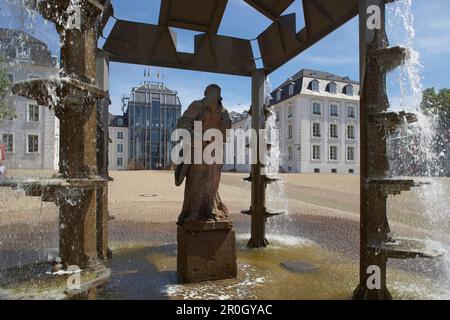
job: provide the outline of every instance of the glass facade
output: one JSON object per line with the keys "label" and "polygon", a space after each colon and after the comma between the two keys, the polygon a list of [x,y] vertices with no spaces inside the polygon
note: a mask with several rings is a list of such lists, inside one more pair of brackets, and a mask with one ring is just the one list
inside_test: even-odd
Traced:
{"label": "glass facade", "polygon": [[131,165],[136,169],[143,169],[147,170],[152,169],[166,168],[171,165],[170,154],[172,148],[176,143],[171,141],[171,134],[176,128],[177,122],[181,115],[181,105],[176,92],[168,89],[161,83],[145,83],[145,85],[134,90],[130,97],[126,113],[128,117],[129,125],[129,160]]}

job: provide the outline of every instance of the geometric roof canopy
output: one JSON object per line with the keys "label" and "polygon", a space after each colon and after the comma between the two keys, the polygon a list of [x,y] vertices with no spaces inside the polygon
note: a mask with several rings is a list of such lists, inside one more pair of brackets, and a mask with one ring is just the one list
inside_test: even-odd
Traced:
{"label": "geometric roof canopy", "polygon": [[[296,14],[281,15],[295,0],[243,0],[253,8],[271,20],[272,24],[257,37],[261,57],[254,56],[250,39],[217,35],[228,0],[161,0],[160,17],[157,25],[121,20],[117,20],[103,47],[111,56],[110,61],[212,72],[235,75],[249,76],[256,67],[255,58],[261,58],[265,71],[270,73],[335,30],[358,14],[358,0],[302,0],[305,27],[296,33]],[[194,53],[177,52],[171,27],[203,32],[194,37]]]}

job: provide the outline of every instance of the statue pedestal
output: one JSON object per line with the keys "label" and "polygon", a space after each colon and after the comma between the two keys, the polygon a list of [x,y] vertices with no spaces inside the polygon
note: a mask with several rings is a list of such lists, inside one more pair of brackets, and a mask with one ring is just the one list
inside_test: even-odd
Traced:
{"label": "statue pedestal", "polygon": [[237,277],[235,234],[231,221],[209,222],[203,222],[199,221],[187,224],[179,225],[177,231],[178,250],[177,261],[177,270],[178,278],[181,283],[192,283],[213,280],[228,279]]}

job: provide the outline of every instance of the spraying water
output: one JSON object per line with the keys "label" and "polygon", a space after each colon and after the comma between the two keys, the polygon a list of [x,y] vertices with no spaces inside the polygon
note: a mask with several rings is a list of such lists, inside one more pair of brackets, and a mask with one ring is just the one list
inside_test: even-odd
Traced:
{"label": "spraying water", "polygon": [[[271,209],[283,210],[287,214],[284,216],[280,216],[270,219],[268,227],[270,231],[277,234],[285,234],[285,226],[289,221],[289,211],[288,202],[286,198],[285,186],[281,178],[280,180],[267,186],[267,207]],[[277,127],[275,114],[270,109],[270,113],[267,118],[266,127],[267,131],[267,135],[266,139],[270,146],[267,153],[266,160],[267,167],[266,168],[266,172],[269,176],[279,178],[280,170],[280,164],[281,160],[279,128]],[[271,98],[271,87],[270,82],[267,78],[265,85],[265,96],[266,98],[265,105],[269,107]]]}
{"label": "spraying water", "polygon": [[394,104],[391,109],[414,113],[417,117],[417,122],[410,124],[404,123],[389,141],[390,153],[396,155],[390,162],[392,173],[397,174],[419,176],[426,180],[429,186],[412,189],[423,204],[424,215],[428,224],[427,229],[432,230],[432,239],[441,243],[446,254],[441,267],[447,284],[450,283],[449,233],[450,203],[447,187],[442,179],[437,177],[445,175],[445,169],[442,159],[443,155],[436,146],[436,138],[439,134],[437,117],[426,113],[422,107],[423,92],[422,71],[423,67],[420,60],[420,55],[414,46],[415,42],[414,17],[412,13],[412,0],[401,0],[389,7],[388,16],[388,26],[390,30],[397,30],[388,36],[392,41],[391,45],[399,45],[408,49],[409,57],[404,65],[391,75],[391,81],[399,85],[400,96],[398,100],[391,99]]}

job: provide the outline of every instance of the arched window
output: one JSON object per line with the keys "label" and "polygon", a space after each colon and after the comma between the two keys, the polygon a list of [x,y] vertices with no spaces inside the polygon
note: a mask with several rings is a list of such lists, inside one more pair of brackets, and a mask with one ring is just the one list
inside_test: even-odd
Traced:
{"label": "arched window", "polygon": [[353,96],[354,92],[353,86],[352,85],[348,85],[344,87],[344,93],[349,96]]}
{"label": "arched window", "polygon": [[311,90],[315,92],[319,92],[320,90],[319,81],[317,80],[312,80],[309,85],[310,89]]}
{"label": "arched window", "polygon": [[290,84],[289,87],[289,96],[292,96],[294,93],[294,84]]}
{"label": "arched window", "polygon": [[336,94],[337,92],[337,87],[336,83],[332,82],[328,84],[328,92],[331,94]]}

